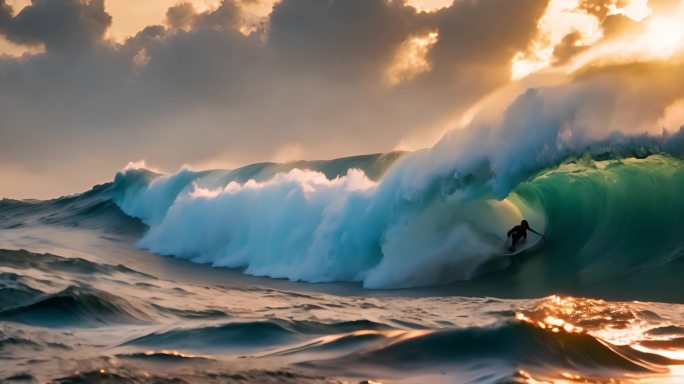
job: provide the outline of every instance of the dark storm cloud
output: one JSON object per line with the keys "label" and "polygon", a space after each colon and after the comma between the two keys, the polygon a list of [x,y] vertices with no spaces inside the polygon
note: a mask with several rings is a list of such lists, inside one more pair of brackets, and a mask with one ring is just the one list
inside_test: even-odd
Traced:
{"label": "dark storm cloud", "polygon": [[[277,4],[266,23],[247,27],[240,1],[223,1],[217,9],[201,13],[186,3],[168,9],[166,26],[149,26],[121,44],[104,39],[111,19],[102,0],[37,0],[14,16],[4,0],[0,0],[0,33],[12,41],[24,44],[43,44],[46,52],[18,59],[0,57],[0,132],[0,161],[7,166],[47,170],[55,175],[88,162],[99,167],[86,174],[102,178],[103,168],[112,171],[131,159],[145,158],[152,164],[172,169],[185,162],[201,162],[220,155],[236,164],[269,159],[284,145],[299,145],[303,157],[324,157],[391,150],[404,136],[430,129],[458,113],[510,78],[510,61],[515,52],[526,49],[546,4],[540,0],[458,0],[453,6],[434,13],[421,13],[399,1],[367,0],[284,0]],[[427,56],[433,69],[392,87],[384,75],[404,41],[438,30],[440,38]],[[249,36],[240,32],[240,27],[255,29]]]}

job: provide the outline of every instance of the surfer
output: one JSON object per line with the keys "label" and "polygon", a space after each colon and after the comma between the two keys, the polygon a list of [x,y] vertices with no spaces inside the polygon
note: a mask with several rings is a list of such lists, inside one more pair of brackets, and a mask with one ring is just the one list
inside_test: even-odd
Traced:
{"label": "surfer", "polygon": [[528,230],[544,238],[546,238],[541,234],[530,228],[528,223],[526,220],[522,220],[521,224],[514,227],[507,232],[507,237],[512,237],[512,246],[508,249],[512,252],[516,251],[515,250],[515,246],[520,240],[522,238],[526,240],[527,238],[527,230]]}

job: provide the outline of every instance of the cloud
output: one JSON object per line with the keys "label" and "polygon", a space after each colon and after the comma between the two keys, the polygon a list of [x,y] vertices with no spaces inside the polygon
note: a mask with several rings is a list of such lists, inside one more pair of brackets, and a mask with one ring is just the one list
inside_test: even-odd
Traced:
{"label": "cloud", "polygon": [[[530,152],[558,144],[573,145],[617,131],[625,133],[658,132],[661,124],[676,125],[676,107],[684,95],[676,85],[683,83],[684,69],[677,63],[589,64],[571,76],[532,77],[522,82],[511,83],[511,62],[518,52],[531,52],[540,35],[539,21],[547,10],[547,2],[534,0],[461,0],[448,7],[427,14],[396,0],[281,0],[264,20],[256,20],[244,1],[224,0],[214,9],[199,11],[187,2],[168,8],[165,25],[149,25],[122,43],[107,39],[107,31],[112,21],[102,0],[36,0],[18,13],[0,0],[0,34],[16,43],[44,46],[45,51],[16,58],[0,56],[0,175],[11,175],[15,186],[0,190],[0,195],[44,197],[66,192],[75,192],[106,180],[131,159],[142,159],[169,171],[184,164],[239,164],[276,159],[323,158],[391,150],[406,142],[416,148],[430,145],[465,115],[476,115],[478,105],[494,99],[501,114],[481,112],[466,131],[452,134],[440,144],[450,156],[487,148],[502,155],[493,163],[524,167],[514,156],[505,157],[509,142],[528,147]],[[591,0],[582,3],[596,13],[606,40],[636,26],[623,15],[608,15],[611,1]],[[399,76],[397,81],[387,82],[387,72],[408,47],[431,33],[435,37],[419,51],[420,60],[406,60],[402,65],[421,64],[415,71],[402,67],[411,76]],[[583,55],[571,28],[552,48],[556,66]],[[673,2],[664,0],[651,4],[655,13],[670,10]],[[501,87],[516,97],[491,97]],[[35,190],[35,185],[51,185],[47,189]],[[501,180],[501,191],[512,181]],[[41,184],[27,181],[41,177]]]}
{"label": "cloud", "polygon": [[[323,158],[391,150],[406,143],[414,148],[430,145],[502,86],[525,96],[510,105],[509,112],[476,118],[474,132],[496,132],[497,137],[513,139],[509,135],[536,136],[528,121],[564,121],[548,141],[612,131],[634,132],[659,129],[657,121],[670,121],[679,114],[672,110],[683,96],[674,84],[681,84],[684,69],[673,63],[649,63],[600,66],[594,61],[568,79],[546,82],[543,75],[511,84],[511,61],[520,52],[531,52],[540,35],[539,21],[547,10],[547,2],[534,0],[460,0],[447,7],[426,14],[400,1],[368,0],[281,0],[263,20],[255,18],[244,1],[224,0],[214,9],[199,11],[189,3],[180,3],[167,10],[165,25],[149,25],[122,43],[106,38],[112,21],[102,0],[36,0],[18,13],[0,0],[0,34],[15,43],[44,46],[45,51],[16,58],[0,55],[0,161],[17,183],[36,177],[46,178],[54,188],[36,191],[26,182],[25,196],[44,197],[85,188],[107,179],[131,159],[145,158],[150,164],[169,170],[184,164],[239,164],[292,157]],[[592,0],[581,3],[596,14],[606,40],[639,26],[623,15],[608,15],[611,1]],[[552,49],[556,66],[573,59],[584,52],[571,28]],[[401,70],[411,74],[388,82],[386,74],[408,47],[431,33],[433,38],[419,50],[420,60],[407,60]],[[671,3],[664,0],[652,4],[654,13],[671,10]],[[21,187],[12,187],[12,196],[21,196]],[[509,139],[491,141],[505,148]],[[419,63],[420,69],[404,68]],[[453,148],[452,153],[469,148]]]}
{"label": "cloud", "polygon": [[[56,190],[65,191],[69,184],[80,189],[132,159],[143,158],[167,170],[188,163],[224,161],[237,164],[272,159],[284,145],[296,146],[304,158],[321,158],[391,150],[407,136],[435,136],[448,129],[450,120],[483,96],[509,80],[511,55],[527,47],[546,4],[538,1],[478,0],[456,1],[452,6],[428,14],[398,1],[370,0],[283,0],[275,5],[270,15],[259,23],[244,11],[243,2],[225,0],[215,9],[201,13],[186,3],[168,9],[165,25],[150,25],[121,44],[106,38],[111,19],[102,0],[37,0],[15,15],[3,0],[0,15],[0,33],[15,43],[45,45],[45,52],[19,58],[0,57],[0,101],[1,127],[0,160],[9,166],[54,175]],[[437,30],[440,38],[424,54],[431,69],[391,86],[384,76],[404,41]],[[91,160],[101,168],[91,170],[88,177],[69,171]]]}
{"label": "cloud", "polygon": [[554,46],[553,55],[554,59],[552,64],[556,65],[562,65],[567,63],[572,58],[588,48],[582,44],[581,33],[574,31],[565,36],[558,45]]}
{"label": "cloud", "polygon": [[189,28],[194,24],[197,13],[192,3],[180,3],[176,5],[169,8],[166,13],[166,21],[168,25],[172,28],[181,29],[185,30]]}
{"label": "cloud", "polygon": [[30,6],[25,7],[15,16],[11,18],[12,10],[5,0],[0,0],[0,29],[9,40],[15,43],[31,45],[44,44],[47,50],[57,52],[71,52],[87,48],[101,41],[112,20],[110,15],[106,13],[104,6],[104,0],[33,0]]}

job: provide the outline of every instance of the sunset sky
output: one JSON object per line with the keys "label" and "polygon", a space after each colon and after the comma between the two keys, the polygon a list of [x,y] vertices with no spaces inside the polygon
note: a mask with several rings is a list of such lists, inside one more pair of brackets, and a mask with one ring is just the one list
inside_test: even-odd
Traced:
{"label": "sunset sky", "polygon": [[[170,172],[185,164],[195,169],[230,168],[255,162],[334,158],[348,155],[429,148],[451,129],[466,129],[473,120],[497,120],[516,96],[532,88],[553,90],[552,104],[573,106],[577,124],[602,124],[603,129],[634,133],[674,131],[684,124],[684,0],[415,0],[405,1],[364,0],[199,0],[185,3],[174,0],[0,0],[0,198],[46,198],[81,191],[109,179],[130,161],[144,160],[148,165]],[[581,107],[590,94],[593,108]]]}

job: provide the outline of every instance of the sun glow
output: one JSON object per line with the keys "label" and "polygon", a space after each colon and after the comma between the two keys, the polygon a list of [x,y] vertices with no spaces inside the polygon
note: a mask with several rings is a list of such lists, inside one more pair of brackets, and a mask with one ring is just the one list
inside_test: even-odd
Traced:
{"label": "sun glow", "polygon": [[424,12],[428,12],[428,13],[436,11],[443,8],[451,6],[454,0],[408,0],[407,4],[412,6],[419,11]]}
{"label": "sun glow", "polygon": [[519,79],[541,70],[551,65],[553,61],[554,49],[569,33],[578,33],[578,44],[585,45],[592,45],[603,36],[598,19],[580,8],[580,0],[551,0],[544,14],[538,23],[538,36],[532,43],[528,52],[519,52],[514,56],[512,66],[512,79]]}
{"label": "sun glow", "polygon": [[608,7],[609,10],[608,15],[622,15],[627,17],[635,21],[639,22],[652,14],[652,11],[648,5],[648,0],[633,0],[626,5],[622,7],[618,7],[617,4],[609,4]]}
{"label": "sun glow", "polygon": [[681,46],[684,35],[684,20],[680,17],[664,17],[658,16],[650,19],[648,26],[645,32],[637,41],[639,47],[648,51],[654,57],[664,59],[671,57]]}
{"label": "sun glow", "polygon": [[644,27],[637,33],[628,34],[605,42],[600,7],[588,8],[579,0],[551,0],[544,14],[538,23],[538,35],[526,52],[517,52],[512,59],[511,76],[515,81],[558,64],[557,52],[563,48],[570,49],[580,57],[569,67],[574,70],[593,60],[624,58],[666,59],[672,56],[681,46],[681,41],[684,34],[684,23],[681,17],[668,17],[661,15],[654,15],[646,0],[614,1],[605,7],[605,16],[621,15],[637,23],[644,23]]}
{"label": "sun glow", "polygon": [[653,16],[645,20],[643,29],[638,33],[628,34],[615,41],[610,41],[597,46],[585,55],[580,56],[568,68],[571,72],[593,62],[621,63],[630,61],[669,60],[684,48],[684,18],[681,14],[673,17]]}
{"label": "sun glow", "polygon": [[411,79],[420,74],[430,70],[432,66],[427,57],[431,47],[437,43],[439,35],[436,31],[421,36],[417,36],[407,40],[401,44],[393,62],[386,72],[387,81],[391,85],[396,85],[400,83]]}

